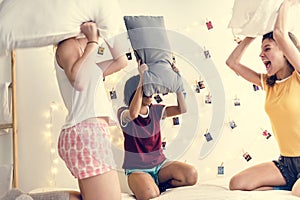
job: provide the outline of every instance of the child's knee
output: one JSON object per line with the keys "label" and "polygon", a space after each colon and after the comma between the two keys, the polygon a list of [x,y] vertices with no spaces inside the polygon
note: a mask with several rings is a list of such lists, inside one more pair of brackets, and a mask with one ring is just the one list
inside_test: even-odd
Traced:
{"label": "child's knee", "polygon": [[197,168],[191,167],[191,169],[189,171],[187,178],[187,184],[190,185],[195,185],[197,183],[198,177],[198,173],[196,169]]}
{"label": "child's knee", "polygon": [[146,200],[155,198],[159,196],[160,194],[159,190],[158,189],[154,189],[148,188],[148,189],[141,191],[135,194],[137,200]]}

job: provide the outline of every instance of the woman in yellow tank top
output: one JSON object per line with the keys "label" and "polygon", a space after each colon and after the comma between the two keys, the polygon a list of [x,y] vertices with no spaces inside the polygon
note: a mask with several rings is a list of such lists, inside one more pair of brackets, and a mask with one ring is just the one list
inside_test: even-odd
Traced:
{"label": "woman in yellow tank top", "polygon": [[275,137],[279,146],[280,152],[280,156],[278,160],[264,163],[253,166],[233,176],[229,186],[231,190],[263,190],[282,189],[291,190],[294,195],[300,196],[300,121],[298,118],[300,114],[300,47],[294,35],[288,32],[287,28],[287,24],[289,8],[296,4],[300,3],[300,0],[284,0],[279,9],[273,32],[268,33],[263,36],[260,57],[266,68],[267,74],[261,74],[254,71],[241,63],[241,59],[244,53],[254,38],[248,37],[241,41],[228,58],[226,64],[234,71],[248,81],[263,88],[266,92],[266,96],[265,109],[269,117]]}

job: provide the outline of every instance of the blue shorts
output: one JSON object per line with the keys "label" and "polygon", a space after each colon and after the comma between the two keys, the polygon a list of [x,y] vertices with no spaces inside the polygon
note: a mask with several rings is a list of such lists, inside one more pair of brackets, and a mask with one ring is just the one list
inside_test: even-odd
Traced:
{"label": "blue shorts", "polygon": [[158,174],[160,170],[165,163],[169,161],[168,159],[165,159],[163,162],[157,165],[152,168],[144,169],[125,169],[125,175],[129,176],[132,173],[137,172],[141,172],[148,173],[154,180],[157,185],[159,185]]}
{"label": "blue shorts", "polygon": [[286,185],[282,186],[276,186],[275,185],[274,190],[292,190],[292,188],[294,184],[300,177],[300,157],[290,157],[280,156],[278,160],[272,162],[277,166],[277,167],[280,171],[286,182]]}

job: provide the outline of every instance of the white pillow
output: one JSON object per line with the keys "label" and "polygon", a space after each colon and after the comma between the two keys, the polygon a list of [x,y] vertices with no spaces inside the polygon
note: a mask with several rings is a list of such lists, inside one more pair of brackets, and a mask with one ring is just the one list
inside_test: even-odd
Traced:
{"label": "white pillow", "polygon": [[9,50],[17,48],[40,47],[55,44],[62,40],[71,37],[80,35],[80,25],[84,22],[92,20],[96,22],[102,36],[106,39],[108,39],[119,33],[122,29],[121,24],[122,26],[123,21],[118,0],[33,0],[26,0],[26,2],[18,0],[2,0],[0,3],[0,55],[2,55]]}
{"label": "white pillow", "polygon": [[0,199],[11,189],[12,179],[12,166],[10,165],[0,165]]}
{"label": "white pillow", "polygon": [[273,30],[278,10],[283,0],[252,0],[248,1],[242,0],[235,0],[232,12],[232,17],[229,23],[228,27],[232,29],[234,35],[239,35],[250,36],[254,37],[262,35],[269,32]]}

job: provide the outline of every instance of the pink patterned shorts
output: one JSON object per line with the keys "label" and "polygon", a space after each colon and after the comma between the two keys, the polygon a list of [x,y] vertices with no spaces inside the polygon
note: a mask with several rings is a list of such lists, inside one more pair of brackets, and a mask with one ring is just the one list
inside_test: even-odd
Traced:
{"label": "pink patterned shorts", "polygon": [[113,169],[115,165],[111,148],[110,135],[109,129],[107,124],[101,123],[92,120],[90,121],[85,121],[75,125],[75,126],[62,130],[58,142],[58,150],[60,157],[64,160],[66,165],[74,177],[79,179],[83,179],[87,178],[107,172]]}

